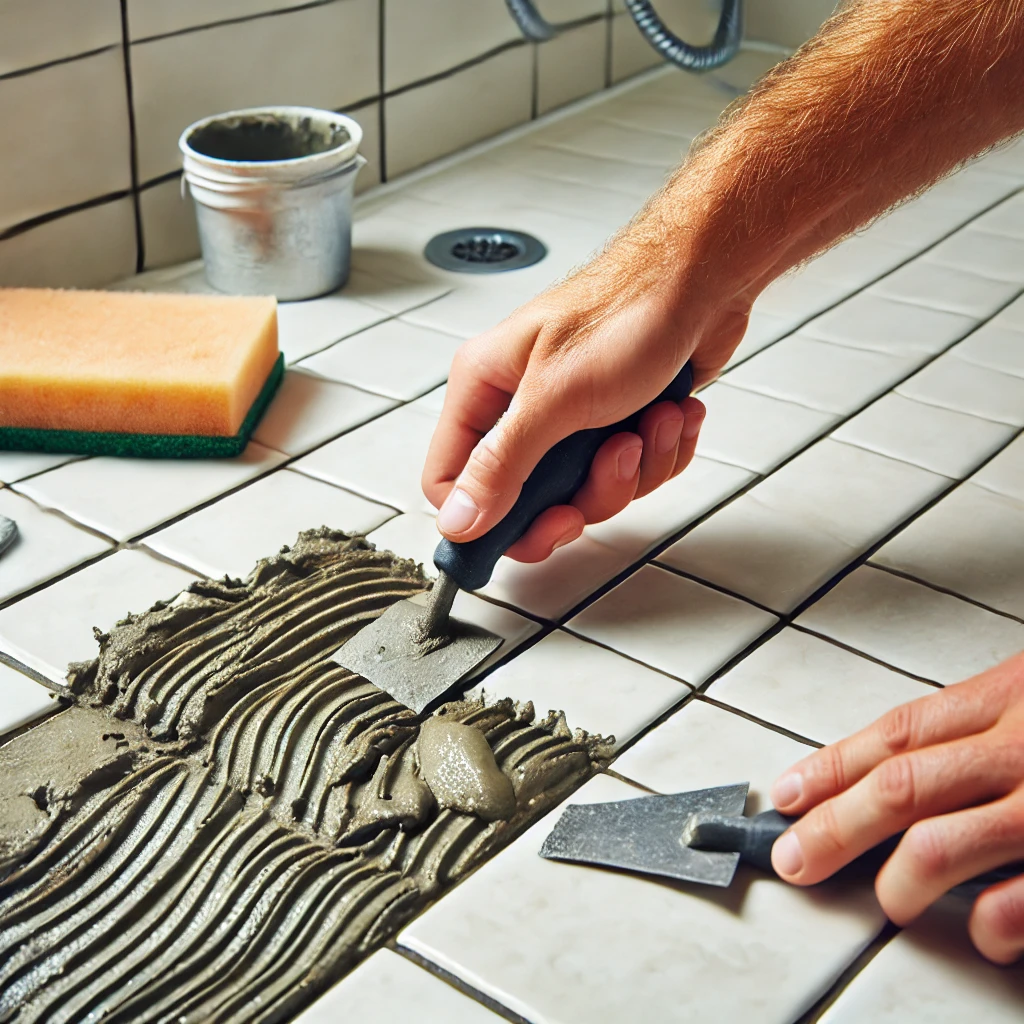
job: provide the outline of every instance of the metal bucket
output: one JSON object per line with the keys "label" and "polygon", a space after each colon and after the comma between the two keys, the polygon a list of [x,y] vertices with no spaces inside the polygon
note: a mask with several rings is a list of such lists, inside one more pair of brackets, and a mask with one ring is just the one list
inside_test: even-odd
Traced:
{"label": "metal bucket", "polygon": [[184,163],[184,176],[194,200],[206,276],[212,286],[227,293],[273,295],[282,300],[306,299],[336,291],[347,281],[350,269],[352,202],[356,174],[366,161],[357,153],[363,134],[357,122],[334,112],[303,107],[264,107],[229,112],[198,121],[183,132],[179,141]]}

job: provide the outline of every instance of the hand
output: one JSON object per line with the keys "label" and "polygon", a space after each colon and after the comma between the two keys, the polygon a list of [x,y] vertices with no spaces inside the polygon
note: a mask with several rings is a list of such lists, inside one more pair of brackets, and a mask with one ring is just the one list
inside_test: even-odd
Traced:
{"label": "hand", "polygon": [[[1024,858],[1024,653],[973,678],[894,709],[867,728],[802,760],[776,782],[771,796],[779,812],[804,816],[776,841],[771,857],[778,875],[801,886],[818,882],[889,836],[908,830],[877,876],[876,892],[883,910],[894,923],[906,925],[952,887],[979,874]],[[972,940],[982,954],[996,963],[1012,963],[1024,953],[1024,875],[986,889],[976,900],[968,923]]]}
{"label": "hand", "polygon": [[[689,358],[693,360],[698,385],[714,378],[744,334],[750,300],[731,300],[723,288],[713,314],[705,315],[676,277],[660,276],[658,261],[639,263],[622,242],[565,282],[527,303],[494,329],[466,343],[457,354],[451,372],[443,411],[431,443],[423,478],[424,493],[439,510],[438,527],[446,537],[460,543],[477,538],[501,520],[514,503],[526,478],[546,451],[573,431],[617,422],[654,400]],[[690,398],[681,403],[661,402],[644,412],[637,433],[616,433],[598,451],[586,482],[569,505],[547,509],[507,554],[522,561],[538,561],[580,535],[585,524],[605,520],[684,469],[691,462],[705,410],[700,400]]]}

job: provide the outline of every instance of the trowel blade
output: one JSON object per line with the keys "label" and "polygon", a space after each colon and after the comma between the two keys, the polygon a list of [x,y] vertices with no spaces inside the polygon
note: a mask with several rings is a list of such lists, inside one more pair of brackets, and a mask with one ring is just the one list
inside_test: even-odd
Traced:
{"label": "trowel blade", "polygon": [[411,598],[394,604],[376,620],[363,628],[345,643],[332,660],[365,678],[418,714],[481,663],[503,643],[503,639],[479,627],[451,618],[444,645],[431,647],[417,642],[418,627],[426,609],[421,599]]}
{"label": "trowel blade", "polygon": [[695,850],[685,844],[683,832],[692,815],[703,812],[736,815],[743,814],[749,783],[732,785],[677,794],[657,795],[606,803],[569,805],[541,847],[540,855],[546,858],[605,866],[684,881],[727,887],[731,883],[740,858],[739,854]]}

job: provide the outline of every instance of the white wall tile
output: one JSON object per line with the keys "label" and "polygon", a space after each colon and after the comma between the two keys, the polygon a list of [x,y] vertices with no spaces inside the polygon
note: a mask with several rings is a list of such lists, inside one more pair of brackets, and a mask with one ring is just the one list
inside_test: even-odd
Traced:
{"label": "white wall tile", "polygon": [[120,5],[117,0],[93,0],[89,4],[77,0],[6,0],[3,6],[3,32],[0,38],[0,75],[71,57],[107,46],[121,46]]}
{"label": "white wall tile", "polygon": [[142,183],[181,167],[177,143],[181,132],[196,119],[223,111],[266,104],[295,104],[336,109],[374,95],[378,91],[377,0],[340,0],[282,14],[133,44],[131,53],[140,177]]}
{"label": "white wall tile", "polygon": [[821,24],[832,14],[835,6],[832,0],[787,0],[783,3],[752,3],[747,14],[746,33],[749,38],[773,43],[795,49],[816,33]]}
{"label": "white wall tile", "polygon": [[968,678],[1024,649],[1024,625],[959,599],[871,566],[861,566],[795,620],[797,624],[827,636],[897,668],[935,682],[949,684]]}
{"label": "white wall tile", "polygon": [[44,686],[20,672],[0,662],[0,738],[5,733],[23,726],[44,715],[55,708],[54,694]]}
{"label": "white wall tile", "polygon": [[827,641],[789,627],[761,645],[707,689],[709,697],[820,743],[833,743],[865,727],[894,706],[935,692],[935,688],[851,653]]}
{"label": "white wall tile", "polygon": [[272,474],[147,537],[146,546],[211,578],[228,576],[243,578],[254,568],[257,560],[275,555],[285,545],[292,545],[301,531],[325,526],[351,533],[367,533],[394,515],[393,510],[332,486],[288,470]]}
{"label": "white wall tile", "polygon": [[187,189],[183,196],[181,178],[175,178],[141,190],[139,202],[142,225],[145,268],[150,269],[174,265],[199,258],[200,245],[193,200]]}
{"label": "white wall tile", "polygon": [[173,3],[168,3],[164,0],[127,0],[129,34],[135,40],[180,31],[212,23],[271,13],[302,5],[309,0],[219,0],[214,4],[201,0],[177,0]]}
{"label": "white wall tile", "polygon": [[[131,187],[130,141],[126,82],[122,50],[116,47],[93,56],[49,67],[37,72],[0,81],[0,176],[4,184],[0,198],[0,231],[44,214]],[[86,104],[79,97],[89,97]]]}
{"label": "white wall tile", "polygon": [[566,628],[698,687],[715,671],[778,621],[775,616],[746,603],[654,565],[646,565],[566,623]]}
{"label": "white wall tile", "polygon": [[564,32],[553,39],[537,47],[537,112],[542,114],[602,89],[605,83],[605,69],[609,27],[603,19]]}
{"label": "white wall tile", "polygon": [[501,53],[455,74],[385,99],[385,139],[388,177],[392,178],[438,158],[529,120],[532,101],[532,55],[529,47],[521,46]]}
{"label": "white wall tile", "polygon": [[94,626],[105,633],[130,613],[142,613],[159,600],[170,600],[197,577],[137,550],[121,550],[0,611],[0,649],[59,685],[64,683],[69,663],[90,660],[97,656],[99,647],[93,633]]}

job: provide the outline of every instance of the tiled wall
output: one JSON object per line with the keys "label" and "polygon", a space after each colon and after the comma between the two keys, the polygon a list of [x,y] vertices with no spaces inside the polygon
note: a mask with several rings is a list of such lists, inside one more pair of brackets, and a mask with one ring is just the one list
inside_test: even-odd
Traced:
{"label": "tiled wall", "polygon": [[[182,200],[177,139],[189,122],[220,110],[270,103],[303,104],[343,110],[361,122],[368,165],[359,176],[362,190],[650,68],[659,61],[618,0],[541,0],[545,16],[574,26],[542,46],[526,43],[500,0],[62,0],[1,0],[0,22],[0,285],[99,286],[141,269],[179,262],[199,252],[190,203]],[[674,29],[694,39],[707,38],[716,20],[717,0],[659,0],[658,10]]]}
{"label": "tiled wall", "polygon": [[770,42],[794,49],[812,36],[838,5],[839,0],[747,0],[745,28],[749,38]]}

